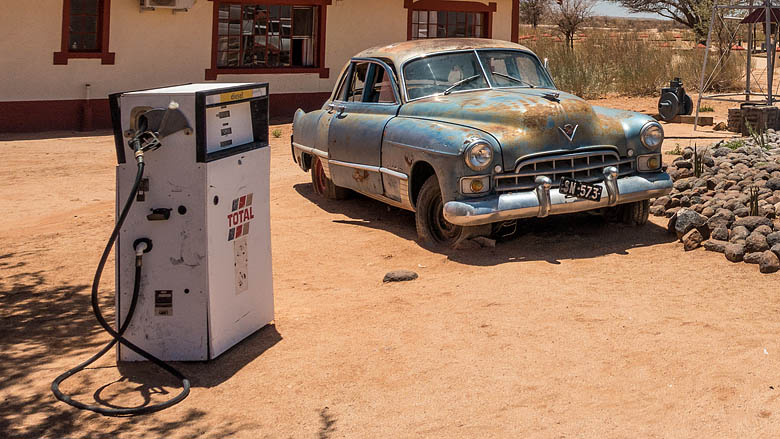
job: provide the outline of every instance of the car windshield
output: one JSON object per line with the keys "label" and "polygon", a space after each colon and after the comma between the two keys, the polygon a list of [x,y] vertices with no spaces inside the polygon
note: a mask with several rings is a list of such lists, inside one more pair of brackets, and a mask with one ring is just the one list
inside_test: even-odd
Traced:
{"label": "car windshield", "polygon": [[406,88],[409,100],[439,94],[447,94],[460,91],[489,88],[488,84],[475,53],[471,51],[436,55],[415,60],[407,64],[404,69]]}
{"label": "car windshield", "polygon": [[[474,51],[439,54],[422,58],[409,62],[404,69],[405,86],[409,100],[435,95],[487,88],[522,87],[554,88],[554,86],[536,57],[525,52],[510,50],[479,50],[479,59]],[[488,71],[483,71],[479,61]]]}
{"label": "car windshield", "polygon": [[480,59],[489,76],[492,86],[497,88],[510,87],[555,88],[544,69],[539,63],[537,58],[525,52],[501,50],[478,51]]}

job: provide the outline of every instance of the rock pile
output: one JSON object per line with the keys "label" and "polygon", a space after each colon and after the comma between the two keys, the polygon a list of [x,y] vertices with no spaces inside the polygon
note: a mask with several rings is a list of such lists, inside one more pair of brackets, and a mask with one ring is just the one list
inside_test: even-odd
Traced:
{"label": "rock pile", "polygon": [[670,217],[668,228],[671,233],[675,233],[682,242],[686,251],[702,246],[707,250],[723,253],[729,261],[758,264],[761,273],[772,273],[780,270],[780,135],[769,129],[767,147],[757,146],[753,140],[743,140],[737,143],[718,142],[703,152],[699,150],[697,155],[692,148],[683,149],[682,156],[673,162],[668,171],[674,180],[674,190],[667,196],[659,197],[653,203],[650,211],[653,215]]}

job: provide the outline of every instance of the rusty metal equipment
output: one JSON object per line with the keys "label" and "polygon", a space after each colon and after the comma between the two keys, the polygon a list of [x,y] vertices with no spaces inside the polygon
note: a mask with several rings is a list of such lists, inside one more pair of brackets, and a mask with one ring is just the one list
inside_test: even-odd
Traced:
{"label": "rusty metal equipment", "polygon": [[693,100],[686,94],[681,78],[674,78],[670,83],[669,87],[662,88],[661,93],[661,97],[658,103],[658,109],[660,117],[665,121],[670,121],[679,115],[691,115],[693,108]]}

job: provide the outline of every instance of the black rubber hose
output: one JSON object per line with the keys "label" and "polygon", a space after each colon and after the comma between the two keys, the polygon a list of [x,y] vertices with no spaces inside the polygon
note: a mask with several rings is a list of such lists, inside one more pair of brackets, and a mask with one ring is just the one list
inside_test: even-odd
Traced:
{"label": "black rubber hose", "polygon": [[[113,339],[97,353],[85,361],[60,375],[52,383],[51,389],[57,399],[79,409],[88,410],[107,416],[129,416],[153,413],[175,405],[188,396],[191,382],[176,369],[122,337],[131,323],[137,305],[140,289],[140,281],[142,265],[142,256],[137,256],[133,292],[130,307],[124,322],[120,327],[118,332],[113,329],[103,316],[98,304],[98,287],[105,264],[121,228],[135,199],[143,177],[144,169],[143,160],[138,160],[138,170],[129,196],[122,210],[101,257],[92,283],[91,301],[94,314],[103,329],[111,335]],[[104,406],[87,404],[77,401],[66,395],[59,390],[60,384],[68,378],[81,371],[101,357],[113,347],[117,342],[121,343],[177,378],[182,382],[183,389],[178,395],[167,401],[158,404],[134,408],[109,408]]]}

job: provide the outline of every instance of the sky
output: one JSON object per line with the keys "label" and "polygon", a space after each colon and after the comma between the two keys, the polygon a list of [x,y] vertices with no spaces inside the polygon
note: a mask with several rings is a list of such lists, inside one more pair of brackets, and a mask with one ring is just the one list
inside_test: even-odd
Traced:
{"label": "sky", "polygon": [[651,18],[662,19],[664,18],[656,14],[645,13],[639,14],[632,14],[616,3],[604,1],[597,1],[593,9],[594,15],[601,16],[629,17],[638,18]]}

